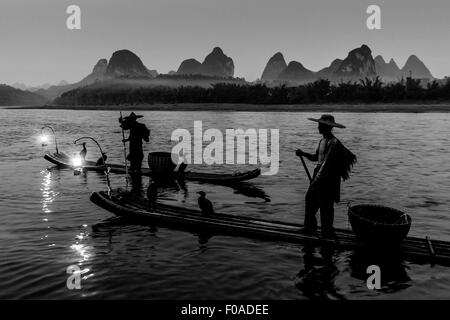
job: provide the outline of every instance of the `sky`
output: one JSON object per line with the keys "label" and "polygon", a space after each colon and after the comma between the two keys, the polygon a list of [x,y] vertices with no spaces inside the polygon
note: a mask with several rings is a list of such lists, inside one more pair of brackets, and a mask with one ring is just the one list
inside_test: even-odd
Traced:
{"label": "sky", "polygon": [[[410,54],[415,54],[428,66],[434,76],[439,78],[450,75],[450,40],[450,1],[446,0],[279,0],[86,0],[0,0],[0,33],[1,45],[0,68],[0,83],[22,82],[28,85],[40,85],[46,83],[57,83],[63,80],[74,82],[89,74],[100,57],[109,59],[115,50],[129,49],[138,55],[149,69],[155,69],[162,73],[177,69],[183,59],[194,58],[200,61],[216,46],[221,47],[225,54],[233,58],[235,66],[235,76],[244,77],[250,81],[259,78],[269,58],[278,51],[282,52],[287,62],[294,60],[301,62],[306,68],[316,71],[328,65],[336,58],[344,58],[351,49],[367,44],[372,50],[374,57],[380,53],[387,61],[393,57],[401,68]],[[370,30],[366,27],[367,7],[373,4],[381,7],[381,30]],[[68,30],[66,26],[67,7],[74,4],[81,8],[81,30]]]}

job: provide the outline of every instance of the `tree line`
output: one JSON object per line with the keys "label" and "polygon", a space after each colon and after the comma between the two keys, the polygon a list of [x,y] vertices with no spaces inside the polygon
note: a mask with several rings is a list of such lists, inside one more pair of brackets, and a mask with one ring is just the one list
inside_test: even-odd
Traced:
{"label": "tree line", "polygon": [[55,100],[55,104],[68,105],[129,105],[163,103],[218,103],[267,104],[315,104],[338,103],[389,103],[412,102],[431,102],[450,101],[450,78],[443,82],[433,81],[423,85],[420,79],[407,78],[394,83],[383,83],[378,76],[373,79],[366,78],[359,81],[334,83],[323,79],[307,84],[295,86],[289,86],[283,85],[272,87],[262,84],[249,84],[221,83],[213,84],[209,87],[192,86],[170,87],[161,86],[153,87],[122,87],[82,87],[67,92]]}

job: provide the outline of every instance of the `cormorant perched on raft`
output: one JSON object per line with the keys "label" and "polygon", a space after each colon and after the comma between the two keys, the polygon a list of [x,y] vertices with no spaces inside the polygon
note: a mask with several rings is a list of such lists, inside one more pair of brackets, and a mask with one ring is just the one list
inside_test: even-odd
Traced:
{"label": "cormorant perched on raft", "polygon": [[83,148],[80,152],[79,154],[82,159],[83,163],[85,162],[86,154],[87,156],[86,142],[83,142],[82,144]]}
{"label": "cormorant perched on raft", "polygon": [[147,189],[147,197],[151,206],[154,205],[157,200],[158,194],[157,186],[158,188],[158,186],[156,182],[154,181],[152,181],[149,185]]}
{"label": "cormorant perched on raft", "polygon": [[206,198],[206,193],[202,191],[201,191],[197,193],[201,196],[198,199],[198,204],[202,212],[202,214],[206,216],[214,214],[214,209],[212,203],[207,199]]}
{"label": "cormorant perched on raft", "polygon": [[100,157],[97,161],[96,164],[97,166],[104,165],[107,159],[107,157],[106,153],[102,153],[102,157],[101,155]]}

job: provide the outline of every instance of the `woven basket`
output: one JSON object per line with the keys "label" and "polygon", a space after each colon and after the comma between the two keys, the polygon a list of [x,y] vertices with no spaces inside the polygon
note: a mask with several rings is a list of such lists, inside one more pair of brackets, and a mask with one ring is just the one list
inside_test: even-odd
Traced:
{"label": "woven basket", "polygon": [[411,226],[411,217],[407,214],[399,210],[384,206],[376,205],[363,204],[361,205],[349,206],[348,213],[350,223],[355,234],[361,239],[366,242],[384,244],[397,243],[406,238]]}
{"label": "woven basket", "polygon": [[152,152],[148,154],[148,165],[152,172],[152,174],[156,174],[158,175],[172,173],[175,168],[177,164],[173,163],[172,159],[171,154],[170,152]]}

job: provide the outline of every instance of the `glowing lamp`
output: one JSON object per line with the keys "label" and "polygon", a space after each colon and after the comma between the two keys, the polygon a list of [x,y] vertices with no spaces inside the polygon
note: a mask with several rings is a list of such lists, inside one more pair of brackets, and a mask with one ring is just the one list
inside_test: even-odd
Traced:
{"label": "glowing lamp", "polygon": [[82,158],[79,156],[75,156],[77,157],[72,158],[72,165],[77,168],[82,166],[83,164]]}
{"label": "glowing lamp", "polygon": [[43,148],[45,145],[46,147],[49,141],[49,137],[46,135],[41,135],[39,139],[40,139],[40,143],[41,141]]}

